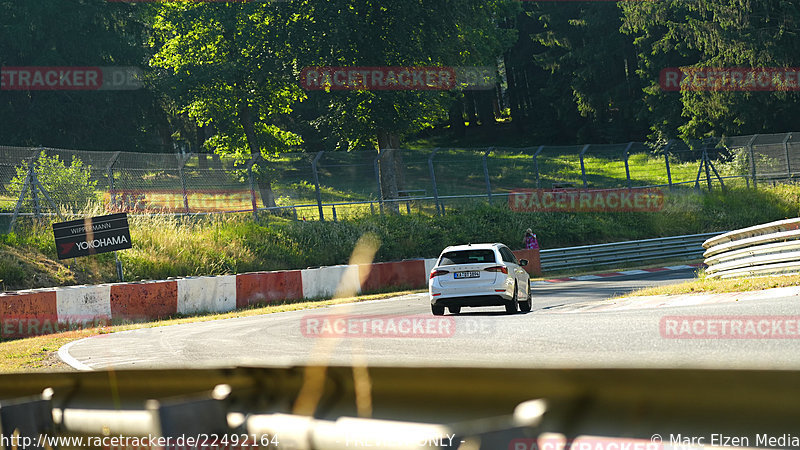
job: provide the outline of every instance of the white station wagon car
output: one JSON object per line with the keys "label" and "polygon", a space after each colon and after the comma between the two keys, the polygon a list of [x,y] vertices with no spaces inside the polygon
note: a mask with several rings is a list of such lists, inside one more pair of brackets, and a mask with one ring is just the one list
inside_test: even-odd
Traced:
{"label": "white station wagon car", "polygon": [[472,244],[448,247],[444,249],[430,275],[429,282],[429,291],[433,315],[444,315],[445,306],[453,314],[459,314],[461,307],[496,306],[505,306],[507,313],[516,313],[518,308],[525,312],[530,311],[532,307],[530,287],[530,277],[523,267],[527,265],[527,259],[518,261],[510,249],[501,243],[491,244]]}

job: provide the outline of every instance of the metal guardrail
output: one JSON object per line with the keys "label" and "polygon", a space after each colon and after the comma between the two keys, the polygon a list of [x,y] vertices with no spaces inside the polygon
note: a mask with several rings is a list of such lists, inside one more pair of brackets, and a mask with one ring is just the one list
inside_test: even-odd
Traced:
{"label": "metal guardrail", "polygon": [[[569,444],[540,446],[535,439],[556,433],[579,448],[661,449],[661,434],[668,440],[672,431],[687,436],[785,436],[800,414],[800,403],[790,400],[800,395],[797,371],[674,369],[540,369],[481,367],[394,367],[302,366],[298,367],[250,367],[183,370],[124,370],[85,372],[0,374],[0,426],[4,431],[4,449],[59,448],[63,450],[97,448],[116,450],[162,447],[166,450],[197,449],[242,449],[341,450],[359,448],[390,450],[459,449],[481,450],[551,448],[569,448]],[[59,445],[37,445],[39,436],[65,438]],[[675,444],[672,448],[701,449],[708,445],[697,441],[695,445]],[[362,370],[368,383],[353,374]],[[622,438],[628,442],[613,442],[602,438]],[[577,439],[594,437],[583,445]]]}
{"label": "metal guardrail", "polygon": [[541,250],[540,254],[542,271],[555,271],[564,269],[606,266],[630,262],[642,262],[675,258],[698,259],[703,256],[703,241],[720,233],[705,233],[701,234],[685,235],[651,239],[555,249]]}
{"label": "metal guardrail", "polygon": [[707,266],[706,275],[710,278],[731,278],[749,276],[794,273],[800,272],[800,217],[765,224],[729,232],[709,239],[702,244],[707,249],[703,255]]}

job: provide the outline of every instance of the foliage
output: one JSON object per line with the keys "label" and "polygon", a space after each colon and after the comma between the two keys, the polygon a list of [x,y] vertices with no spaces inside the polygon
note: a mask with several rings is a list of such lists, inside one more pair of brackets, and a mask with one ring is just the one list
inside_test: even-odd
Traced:
{"label": "foliage", "polygon": [[[67,165],[55,154],[51,156],[42,151],[35,163],[34,167],[36,178],[58,207],[72,211],[76,211],[84,208],[90,203],[96,201],[96,190],[97,180],[91,180],[91,166],[84,164],[82,160],[73,155],[69,165]],[[7,187],[7,191],[15,199],[19,198],[29,173],[29,168],[26,163],[15,167],[16,174]],[[33,211],[34,205],[31,187],[29,185],[23,203],[23,208],[28,211]],[[37,189],[38,202],[42,209],[49,208],[47,201]]]}
{"label": "foliage", "polygon": [[[544,72],[542,77],[534,81],[535,98],[548,99],[544,106],[550,112],[542,119],[554,125],[552,133],[562,133],[567,130],[572,141],[599,143],[639,140],[643,135],[638,112],[641,107],[641,81],[634,75],[635,48],[629,38],[618,31],[622,13],[614,2],[596,2],[546,3],[532,2],[525,5],[525,13],[534,18],[539,25],[529,37],[537,47],[529,56]],[[519,64],[525,61],[512,60],[510,64]]]}
{"label": "foliage", "polygon": [[[792,131],[800,108],[800,98],[795,91],[757,92],[665,92],[659,88],[660,70],[671,67],[798,67],[800,59],[795,49],[800,38],[800,11],[794,3],[781,0],[744,1],[734,0],[635,2],[515,2],[511,0],[329,1],[295,0],[276,2],[162,2],[136,3],[78,0],[28,2],[0,0],[0,66],[142,66],[146,76],[145,88],[134,91],[8,91],[0,99],[0,143],[7,145],[44,145],[86,149],[172,151],[174,139],[190,140],[191,150],[238,154],[244,159],[254,152],[270,156],[296,146],[325,151],[374,148],[377,135],[406,139],[455,135],[464,141],[483,135],[491,145],[507,136],[509,129],[495,124],[509,110],[514,135],[532,145],[625,142],[648,136],[654,140]],[[498,90],[482,92],[303,91],[296,80],[303,67],[316,65],[339,66],[488,66],[498,68]],[[260,180],[275,176],[256,165]]]}
{"label": "foliage", "polygon": [[[323,2],[304,0],[301,8],[309,13],[302,22],[302,33],[298,33],[298,66],[457,66],[494,65],[497,58],[511,43],[515,33],[496,26],[516,11],[516,4],[507,0],[478,1],[474,0],[426,0],[415,2],[400,0],[367,1],[335,0]],[[432,91],[373,91],[333,92],[317,91],[309,94],[317,108],[316,128],[326,128],[338,138],[339,149],[375,148],[376,135],[381,131],[403,137],[433,126],[445,118],[453,97],[452,93]]]}
{"label": "foliage", "polygon": [[640,52],[638,56],[639,75],[651,85],[645,89],[644,98],[650,109],[645,113],[656,137],[698,138],[709,135],[729,135],[763,133],[766,127],[771,130],[792,129],[791,119],[800,109],[797,95],[789,92],[764,92],[686,91],[679,93],[663,92],[658,88],[659,70],[669,67],[796,67],[800,61],[795,51],[800,27],[800,11],[794,3],[777,0],[746,2],[735,0],[679,1],[672,0],[663,2],[621,2],[624,15],[623,30],[633,38]]}
{"label": "foliage", "polygon": [[[32,2],[13,0],[0,0],[0,67],[40,66],[65,68],[74,67],[143,67],[149,52],[143,44],[146,27],[138,18],[139,4],[99,0],[48,0]],[[87,91],[75,90],[53,91],[4,91],[0,97],[0,145],[34,146],[44,145],[52,147],[103,150],[152,151],[165,142],[159,140],[159,129],[169,126],[157,100],[159,94],[148,87],[144,89],[121,91],[109,90]]]}
{"label": "foliage", "polygon": [[718,169],[721,176],[746,176],[751,174],[749,153],[747,147],[742,147],[734,150],[733,154],[729,161],[722,164],[718,164]]}
{"label": "foliage", "polygon": [[[180,113],[188,115],[201,126],[211,125],[215,133],[206,140],[206,147],[219,153],[250,154],[253,147],[265,155],[273,154],[301,142],[301,138],[277,125],[291,110],[293,103],[303,100],[304,95],[292,78],[292,60],[287,42],[288,27],[297,20],[283,7],[276,7],[271,3],[258,2],[214,4],[177,2],[154,5],[153,18],[153,36],[149,44],[155,53],[150,63],[163,70],[158,80],[159,87],[177,102]],[[248,125],[253,127],[255,143],[248,142]]]}
{"label": "foliage", "polygon": [[[129,219],[134,247],[119,254],[128,279],[161,279],[177,276],[229,274],[263,270],[278,270],[347,263],[358,239],[367,232],[376,235],[382,244],[376,256],[378,262],[437,256],[445,246],[467,242],[505,242],[513,248],[521,248],[523,230],[529,227],[535,230],[544,249],[550,248],[736,229],[799,215],[800,187],[791,184],[758,190],[744,189],[698,193],[692,190],[676,191],[668,196],[664,210],[652,213],[516,213],[501,205],[489,205],[480,203],[450,204],[444,216],[415,213],[399,215],[372,215],[368,213],[335,222],[299,221],[271,216],[268,221],[254,222],[250,215],[183,218],[168,216],[133,216]],[[87,282],[87,274],[72,273],[52,262],[47,267],[37,261],[56,255],[48,222],[42,222],[36,227],[21,226],[16,234],[0,235],[0,276],[22,283],[10,285],[14,288],[40,286],[48,280],[52,283]],[[91,267],[92,281],[114,281],[115,274],[111,254],[80,259],[83,266]],[[2,257],[14,251],[13,257]],[[27,278],[20,282],[23,272]]]}

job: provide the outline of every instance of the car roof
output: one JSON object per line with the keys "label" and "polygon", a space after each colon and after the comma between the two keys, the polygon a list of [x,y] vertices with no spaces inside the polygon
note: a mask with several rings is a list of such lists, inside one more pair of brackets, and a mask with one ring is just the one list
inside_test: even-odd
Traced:
{"label": "car roof", "polygon": [[453,246],[449,246],[444,249],[442,253],[446,252],[451,251],[472,250],[491,249],[497,248],[505,245],[501,243],[481,243],[479,244],[470,244]]}

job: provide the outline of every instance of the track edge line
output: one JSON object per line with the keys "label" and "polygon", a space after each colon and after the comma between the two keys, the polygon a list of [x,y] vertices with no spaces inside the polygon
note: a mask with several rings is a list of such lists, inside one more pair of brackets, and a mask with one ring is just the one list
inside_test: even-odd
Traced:
{"label": "track edge line", "polygon": [[71,355],[69,353],[69,349],[72,345],[77,343],[91,338],[92,337],[88,337],[70,342],[60,347],[57,353],[60,359],[65,363],[75,369],[81,371],[94,371],[91,367],[79,361]]}

